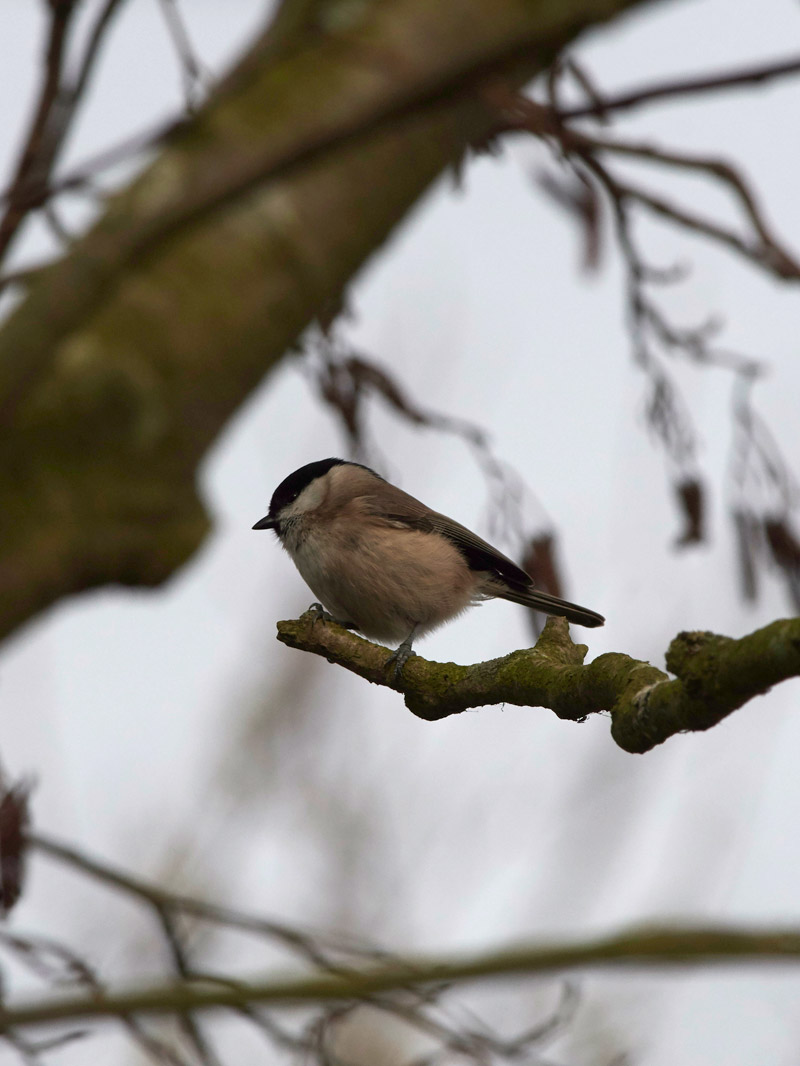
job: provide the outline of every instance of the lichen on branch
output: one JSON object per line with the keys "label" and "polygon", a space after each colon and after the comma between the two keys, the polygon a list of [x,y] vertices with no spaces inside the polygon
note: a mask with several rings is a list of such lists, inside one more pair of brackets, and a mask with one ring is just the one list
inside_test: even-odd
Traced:
{"label": "lichen on branch", "polygon": [[800,618],[779,620],[738,640],[705,632],[682,632],[672,640],[665,658],[669,673],[622,653],[606,653],[585,664],[587,646],[573,643],[565,619],[550,617],[536,645],[499,658],[467,666],[429,661],[414,654],[395,681],[386,666],[388,651],[309,611],[296,620],[278,622],[278,640],[291,647],[320,655],[370,681],[402,692],[407,707],[417,716],[432,722],[475,707],[504,704],[549,708],[564,720],[580,721],[592,713],[610,712],[612,737],[621,748],[632,753],[644,753],[677,733],[706,730],[779,682],[800,675]]}

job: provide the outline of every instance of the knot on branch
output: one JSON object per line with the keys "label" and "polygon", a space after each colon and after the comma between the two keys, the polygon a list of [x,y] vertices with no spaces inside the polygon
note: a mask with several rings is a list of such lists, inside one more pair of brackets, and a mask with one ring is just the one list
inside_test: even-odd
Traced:
{"label": "knot on branch", "polygon": [[[698,663],[707,661],[713,654],[714,649],[721,650],[732,642],[730,638],[718,635],[708,631],[682,631],[671,642],[666,655],[666,666],[669,671],[682,679],[691,675],[693,669],[697,669]],[[708,653],[702,657],[698,657],[700,652]]]}
{"label": "knot on branch", "polygon": [[537,655],[555,665],[582,665],[589,650],[587,645],[575,644],[571,639],[569,625],[565,618],[550,615],[547,620],[542,632],[537,641],[534,649]]}

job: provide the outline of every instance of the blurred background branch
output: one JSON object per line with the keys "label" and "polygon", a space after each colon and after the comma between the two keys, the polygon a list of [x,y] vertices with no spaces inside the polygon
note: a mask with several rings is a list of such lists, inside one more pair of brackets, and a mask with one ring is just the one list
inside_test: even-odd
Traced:
{"label": "blurred background branch", "polygon": [[[167,984],[110,993],[94,969],[73,947],[0,929],[0,948],[12,953],[48,981],[84,990],[82,994],[60,994],[24,1004],[6,1003],[0,1013],[0,1033],[24,1060],[88,1035],[75,1024],[103,1018],[117,1018],[150,1060],[183,1066],[187,1061],[216,1062],[215,1054],[202,1035],[195,1014],[212,1009],[228,1009],[259,1028],[269,1042],[285,1050],[307,1054],[306,1062],[327,1062],[319,1040],[320,1026],[336,1028],[345,1015],[361,1004],[401,1019],[404,1024],[470,1061],[483,1062],[487,1052],[497,1061],[514,1061],[543,1043],[568,1019],[575,1004],[574,993],[568,990],[552,1017],[513,1037],[502,1037],[488,1029],[455,1028],[436,1015],[443,997],[452,995],[453,986],[470,981],[503,978],[507,980],[568,971],[638,966],[679,967],[800,961],[800,932],[795,929],[750,929],[742,927],[669,927],[633,929],[579,941],[519,945],[478,953],[471,957],[403,959],[376,947],[292,926],[166,890],[50,837],[29,830],[23,846],[115,892],[127,894],[154,913],[168,956],[186,959],[186,940],[179,920],[181,915],[276,942],[311,971],[305,976],[251,980],[209,972],[200,961],[192,970],[182,962],[177,977]],[[195,1054],[188,1061],[168,1042],[148,1030],[142,1018],[170,1014],[185,1022]],[[297,1030],[258,1008],[305,1010],[314,1004],[323,1010]],[[56,1023],[65,1028],[57,1037],[27,1041],[20,1030]]]}
{"label": "blurred background branch", "polygon": [[[224,1006],[263,1036],[269,1045],[306,1063],[345,1063],[346,1021],[352,1026],[354,1012],[366,1009],[391,1019],[422,1038],[429,1051],[412,1061],[418,1064],[439,1062],[440,1052],[456,1054],[463,1062],[514,1062],[524,1055],[534,1055],[570,1020],[578,1001],[572,985],[565,985],[555,1010],[545,1019],[509,1037],[465,1014],[457,1021],[458,1008],[442,1003],[450,990],[451,980],[409,979],[418,964],[410,964],[383,949],[344,936],[305,929],[172,891],[96,858],[71,845],[33,831],[27,831],[21,848],[65,867],[83,879],[130,898],[151,912],[165,955],[177,969],[162,1005],[154,1010],[121,1007],[118,1012],[100,974],[77,948],[0,927],[0,951],[6,951],[51,987],[84,990],[96,1008],[108,1007],[106,1017],[116,1017],[149,1061],[177,1066],[220,1062],[197,1017],[203,1011],[202,996],[207,993],[220,998],[206,1006]],[[234,932],[278,947],[307,972],[307,994],[323,974],[343,988],[381,979],[372,989],[350,995],[322,994],[317,1011],[302,1017],[299,1026],[279,1017],[265,1005],[282,1006],[281,998],[254,994],[249,981],[210,969],[201,958],[189,964],[189,942],[194,938],[186,920]],[[28,1039],[20,1030],[28,1027],[21,1010],[6,1003],[0,1014],[0,1036],[27,1062],[89,1036],[89,1030],[74,1027],[79,1018],[63,1012],[68,999],[62,991],[57,997],[62,1014],[48,1020],[61,1022],[62,1031],[54,1037]],[[178,1042],[149,1028],[141,1015],[172,1015],[183,1030],[188,1050],[182,1050]],[[0,840],[4,848],[20,844],[8,834]],[[32,1024],[38,1027],[48,1019],[42,1016]]]}

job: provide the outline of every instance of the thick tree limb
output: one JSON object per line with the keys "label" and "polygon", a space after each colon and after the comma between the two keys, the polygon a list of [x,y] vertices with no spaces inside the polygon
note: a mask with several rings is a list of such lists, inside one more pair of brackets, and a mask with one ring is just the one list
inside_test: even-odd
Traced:
{"label": "thick tree limb", "polygon": [[394,990],[433,984],[539,975],[582,969],[629,969],[633,967],[676,967],[763,962],[800,963],[800,931],[794,929],[690,928],[639,928],[584,942],[543,944],[507,949],[465,959],[422,958],[394,962],[355,973],[295,979],[237,982],[234,986],[200,982],[167,984],[105,996],[58,996],[0,1010],[0,1033],[33,1025],[145,1014],[166,1016],[216,1008],[239,1008],[245,1005],[268,1004],[293,1007],[317,1003],[357,1000]]}
{"label": "thick tree limb", "polygon": [[475,707],[503,704],[550,708],[562,719],[577,721],[600,711],[610,712],[612,737],[621,748],[632,753],[644,753],[679,732],[706,730],[780,681],[800,675],[800,618],[777,621],[738,640],[705,632],[684,632],[672,640],[665,661],[674,678],[649,664],[620,653],[607,653],[584,665],[588,647],[572,643],[566,621],[550,617],[536,646],[472,666],[437,663],[412,655],[396,683],[385,668],[388,651],[334,624],[319,621],[311,610],[297,620],[278,622],[278,639],[289,646],[319,654],[370,681],[402,692],[409,711],[426,720],[437,720]]}
{"label": "thick tree limb", "polygon": [[209,525],[193,486],[196,466],[229,417],[315,316],[335,305],[353,275],[437,176],[489,133],[495,120],[474,87],[487,71],[499,70],[515,85],[545,67],[581,30],[630,6],[638,0],[571,0],[558,5],[514,0],[386,0],[356,6],[347,24],[333,17],[333,0],[285,0],[275,29],[262,38],[199,114],[174,134],[157,160],[129,189],[111,199],[102,220],[60,262],[34,276],[26,298],[0,330],[0,492],[5,516],[0,528],[0,637],[65,594],[110,582],[144,585],[162,582],[199,546]]}

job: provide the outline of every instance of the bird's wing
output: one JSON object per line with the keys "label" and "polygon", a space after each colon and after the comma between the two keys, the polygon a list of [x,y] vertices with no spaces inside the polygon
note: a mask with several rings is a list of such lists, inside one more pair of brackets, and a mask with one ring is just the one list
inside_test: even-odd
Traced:
{"label": "bird's wing", "polygon": [[510,588],[521,592],[529,590],[534,585],[529,575],[510,559],[466,527],[445,515],[432,511],[412,496],[393,486],[390,499],[369,500],[368,508],[371,515],[394,525],[438,534],[450,540],[461,553],[472,571],[496,573]]}
{"label": "bird's wing", "polygon": [[416,499],[393,486],[383,486],[380,497],[365,496],[361,502],[372,519],[394,526],[438,534],[449,539],[460,552],[472,570],[492,575],[487,584],[486,593],[550,614],[560,615],[577,624],[590,627],[603,625],[605,619],[598,613],[548,594],[536,591],[531,577],[511,560],[466,527],[445,515],[431,511]]}

